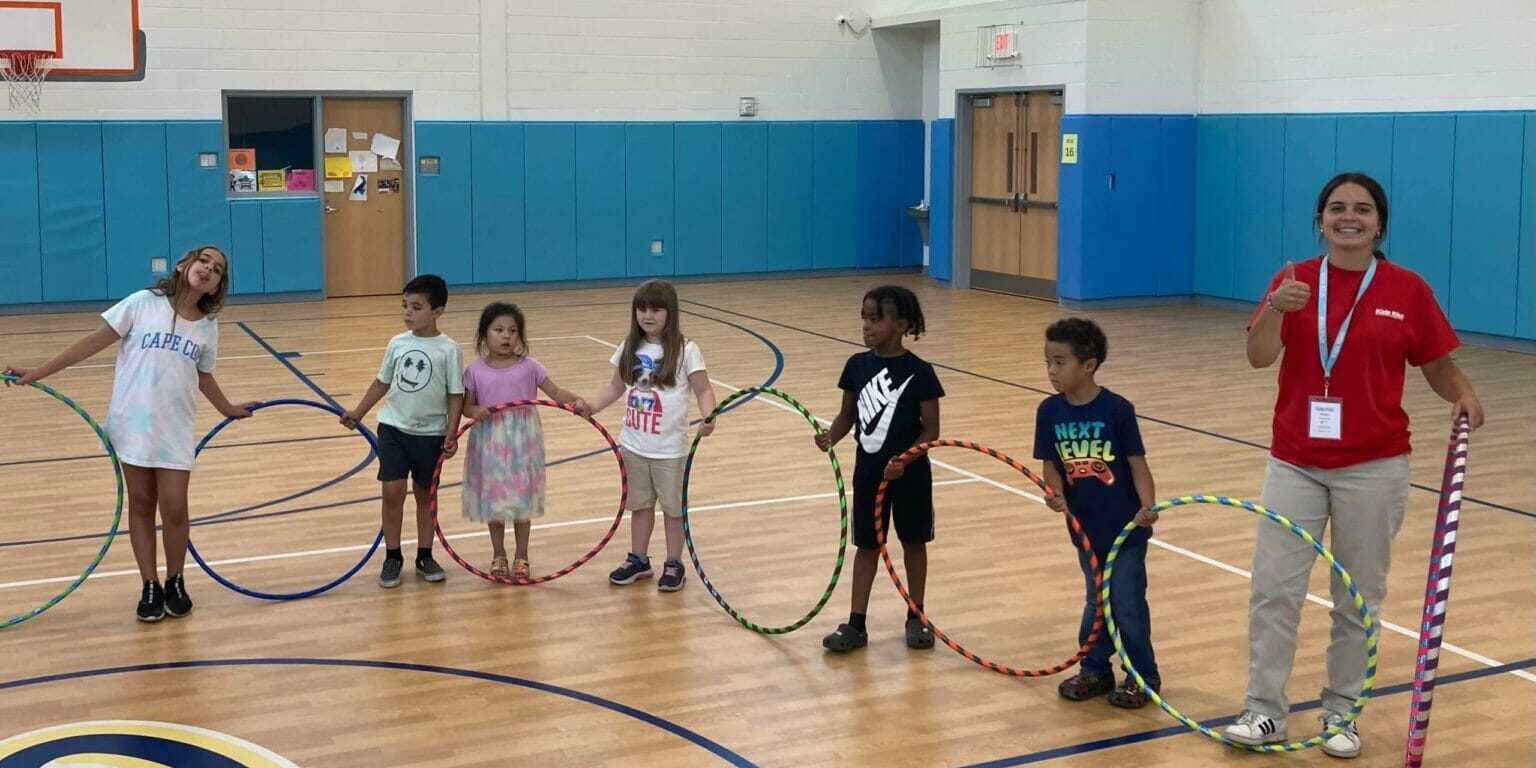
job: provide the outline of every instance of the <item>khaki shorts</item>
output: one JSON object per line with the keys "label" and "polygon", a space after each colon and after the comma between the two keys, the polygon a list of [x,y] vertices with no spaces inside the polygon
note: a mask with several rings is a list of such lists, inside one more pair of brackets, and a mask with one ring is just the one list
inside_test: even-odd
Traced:
{"label": "khaki shorts", "polygon": [[620,448],[629,474],[629,492],[627,506],[629,510],[654,510],[658,503],[666,516],[676,518],[682,516],[681,483],[686,457],[660,459],[644,457],[624,448]]}

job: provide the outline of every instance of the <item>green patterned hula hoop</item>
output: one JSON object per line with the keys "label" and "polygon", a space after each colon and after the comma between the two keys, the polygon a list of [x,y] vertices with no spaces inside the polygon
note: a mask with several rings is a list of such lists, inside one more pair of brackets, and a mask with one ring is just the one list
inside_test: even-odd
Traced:
{"label": "green patterned hula hoop", "polygon": [[[45,602],[29,611],[0,621],[0,629],[7,628],[39,615],[61,601],[81,585],[100,564],[116,536],[120,524],[124,500],[124,477],[122,468],[111,442],[99,424],[80,406],[63,394],[40,382],[31,382],[31,386],[46,393],[67,406],[83,419],[96,434],[111,461],[115,474],[117,494],[116,506],[110,527],[99,550],[83,572],[57,594]],[[9,373],[0,373],[0,378],[9,383],[18,381],[19,377]]]}
{"label": "green patterned hula hoop", "polygon": [[[833,594],[844,564],[847,541],[849,513],[844,481],[836,454],[830,447],[827,451],[837,488],[840,516],[839,542],[835,568],[823,594],[810,611],[793,623],[776,627],[764,627],[746,618],[733,608],[710,581],[700,563],[691,528],[689,513],[689,485],[693,463],[702,435],[696,435],[688,452],[682,479],[681,504],[685,541],[691,561],[703,585],[730,617],[748,629],[767,635],[787,634],[808,624],[825,606]],[[812,414],[799,402],[784,392],[768,387],[750,387],[733,393],[720,403],[703,421],[712,422],[736,401],[757,394],[767,394],[784,401],[802,415],[818,434],[823,433],[823,429]]]}
{"label": "green patterned hula hoop", "polygon": [[1171,507],[1197,504],[1215,504],[1244,509],[1289,529],[1319,553],[1347,588],[1366,631],[1367,669],[1360,693],[1343,719],[1315,736],[1302,741],[1261,745],[1249,745],[1236,742],[1183,714],[1164,700],[1147,682],[1129,659],[1114,618],[1110,596],[1114,564],[1124,543],[1137,526],[1134,521],[1127,524],[1114,541],[1104,565],[1101,600],[1112,643],[1126,671],[1160,708],[1188,727],[1217,742],[1248,751],[1272,753],[1297,751],[1319,745],[1354,722],[1363,710],[1373,686],[1378,664],[1378,628],[1361,594],[1350,575],[1328,550],[1309,533],[1288,519],[1262,506],[1248,501],[1220,496],[1201,495],[1177,497],[1154,505],[1149,509],[1156,514]]}

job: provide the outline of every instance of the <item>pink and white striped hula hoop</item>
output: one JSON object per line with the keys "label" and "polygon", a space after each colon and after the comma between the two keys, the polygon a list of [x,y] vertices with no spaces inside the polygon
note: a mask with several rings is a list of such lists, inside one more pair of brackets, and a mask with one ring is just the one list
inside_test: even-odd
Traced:
{"label": "pink and white striped hula hoop", "polygon": [[1452,429],[1430,557],[1410,710],[1405,759],[1405,768],[1420,768],[1423,760],[1448,600],[1471,429],[1469,419],[1462,415],[1456,421]]}

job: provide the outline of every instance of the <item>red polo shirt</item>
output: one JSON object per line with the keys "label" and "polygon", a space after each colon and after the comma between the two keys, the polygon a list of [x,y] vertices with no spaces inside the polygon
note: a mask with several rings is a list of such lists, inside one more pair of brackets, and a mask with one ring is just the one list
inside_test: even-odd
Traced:
{"label": "red polo shirt", "polygon": [[[1343,399],[1342,440],[1309,438],[1310,397],[1323,395],[1324,380],[1317,339],[1319,274],[1325,255],[1295,264],[1295,278],[1311,287],[1312,298],[1303,309],[1283,315],[1281,336],[1284,347],[1279,370],[1271,452],[1275,457],[1294,465],[1333,469],[1411,452],[1409,419],[1401,404],[1406,365],[1418,366],[1439,359],[1459,347],[1459,340],[1427,284],[1417,273],[1384,260],[1378,260],[1376,274],[1355,309],[1351,325],[1332,372],[1329,396]],[[1329,292],[1326,324],[1330,349],[1366,273],[1329,266]],[[1276,289],[1284,278],[1284,269],[1273,278],[1266,294]],[[1270,310],[1263,301],[1253,317]]]}

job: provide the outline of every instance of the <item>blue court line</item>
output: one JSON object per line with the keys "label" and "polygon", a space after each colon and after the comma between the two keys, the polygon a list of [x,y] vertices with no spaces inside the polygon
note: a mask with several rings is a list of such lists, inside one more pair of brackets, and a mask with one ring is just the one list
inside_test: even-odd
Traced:
{"label": "blue court line", "polygon": [[236,325],[240,328],[265,350],[286,367],[303,383],[326,402],[331,405],[341,409],[346,410],[327,393],[294,365],[244,322],[237,322]]}
{"label": "blue court line", "polygon": [[731,766],[739,768],[756,768],[755,764],[719,743],[688,728],[658,716],[612,700],[573,689],[529,679],[454,667],[414,663],[377,660],[314,658],[233,658],[166,662],[112,667],[42,676],[0,683],[0,691],[41,684],[137,672],[203,668],[286,666],[311,667],[344,667],[406,671],[458,677],[509,685],[548,693],[599,707],[657,728],[687,741],[709,752]]}
{"label": "blue court line", "polygon": [[[1005,768],[1042,762],[1062,757],[1073,756],[1168,737],[1194,733],[1190,728],[1180,725],[1119,736],[965,766],[962,768]],[[1458,683],[1507,673],[1536,666],[1536,657],[1517,662],[1438,677],[1437,686]],[[1373,690],[1372,699],[1413,691],[1412,681]],[[1323,706],[1320,699],[1291,705],[1290,712],[1296,713],[1319,709]],[[1206,726],[1213,729],[1226,726],[1236,721],[1236,715],[1201,721]]]}
{"label": "blue court line", "polygon": [[[686,300],[681,302],[698,306],[852,346],[866,348],[861,343],[787,324],[693,301]],[[1269,446],[1207,430],[1149,416],[1138,411],[1136,415],[1141,420],[1262,450],[1269,452]],[[1026,391],[1048,396],[1056,393],[964,369],[927,360],[933,367]],[[1536,519],[1536,513],[1469,496],[1462,496],[1464,501],[1530,518]],[[1440,488],[1411,482],[1411,487],[1439,495]]]}

